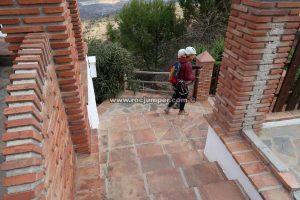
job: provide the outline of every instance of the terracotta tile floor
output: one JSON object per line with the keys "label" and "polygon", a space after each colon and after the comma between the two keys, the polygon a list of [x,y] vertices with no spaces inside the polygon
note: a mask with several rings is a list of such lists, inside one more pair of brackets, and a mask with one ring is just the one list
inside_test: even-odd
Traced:
{"label": "terracotta tile floor", "polygon": [[[206,121],[203,117],[204,113],[211,112],[211,108],[207,106],[205,107],[199,103],[191,104],[187,104],[187,110],[191,112],[189,116],[177,116],[178,110],[172,110],[170,115],[163,114],[164,105],[155,106],[156,110],[150,104],[136,104],[130,105],[114,104],[109,106],[104,102],[105,109],[100,107],[100,130],[93,135],[98,137],[99,146],[100,152],[95,152],[90,156],[79,156],[76,187],[76,200],[196,200],[218,200],[218,198],[210,198],[206,193],[210,193],[213,187],[200,188],[208,184],[221,183],[226,185],[227,182],[221,173],[215,163],[209,163],[204,156],[203,151],[208,127]],[[232,182],[228,182],[227,191],[222,190],[218,197],[223,200],[240,200],[244,198],[236,185]],[[129,109],[131,113],[126,113]],[[205,194],[208,198],[203,198]]]}

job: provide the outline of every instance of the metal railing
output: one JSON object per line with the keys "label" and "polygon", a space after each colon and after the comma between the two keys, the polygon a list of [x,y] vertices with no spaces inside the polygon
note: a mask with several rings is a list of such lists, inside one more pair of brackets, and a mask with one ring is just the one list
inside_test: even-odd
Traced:
{"label": "metal railing", "polygon": [[[160,93],[168,94],[173,93],[173,88],[169,81],[168,82],[169,72],[163,72],[145,71],[137,70],[133,72],[136,75],[146,75],[155,76],[160,75],[166,78],[162,81],[154,80],[137,80],[131,79],[133,80],[127,80],[127,78],[125,78],[125,89],[128,89],[128,85],[132,83],[135,83],[140,84],[141,88],[136,88],[137,91],[149,92]],[[196,78],[193,84],[193,91],[192,95],[195,99],[197,98],[198,88],[201,67],[203,66],[193,65],[192,68],[194,72]],[[145,87],[145,84],[151,84],[155,86],[160,89],[154,89],[154,87]],[[165,86],[166,85],[167,87],[161,89],[161,86]]]}

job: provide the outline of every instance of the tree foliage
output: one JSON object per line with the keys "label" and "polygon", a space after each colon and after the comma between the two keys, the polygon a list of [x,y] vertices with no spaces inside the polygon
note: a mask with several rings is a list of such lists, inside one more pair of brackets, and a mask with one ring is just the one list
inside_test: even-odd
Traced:
{"label": "tree foliage", "polygon": [[[176,17],[174,3],[170,2],[165,2],[162,0],[132,0],[129,4],[125,5],[119,14],[119,41],[122,45],[124,47],[134,53],[137,58],[142,58],[144,66],[140,66],[140,68],[144,68],[148,70],[155,68],[157,69],[164,59],[164,52],[167,51],[167,44],[183,34],[185,29],[183,20]],[[110,30],[111,36],[115,38],[116,33]]]}
{"label": "tree foliage", "polygon": [[184,17],[187,23],[192,23],[193,27],[193,31],[189,32],[189,38],[197,38],[197,40],[203,42],[207,44],[211,44],[214,40],[224,35],[226,29],[229,11],[230,5],[231,5],[230,1],[226,0],[179,0],[179,3],[184,13]]}
{"label": "tree foliage", "polygon": [[101,40],[92,38],[87,41],[88,46],[89,50],[89,56],[96,56],[97,78],[94,78],[93,81],[97,103],[100,103],[109,98],[115,97],[117,95],[123,90],[124,86],[124,77],[125,73],[128,77],[131,77],[133,73],[133,68],[134,64],[132,55],[125,49],[121,47],[115,43],[103,43]]}

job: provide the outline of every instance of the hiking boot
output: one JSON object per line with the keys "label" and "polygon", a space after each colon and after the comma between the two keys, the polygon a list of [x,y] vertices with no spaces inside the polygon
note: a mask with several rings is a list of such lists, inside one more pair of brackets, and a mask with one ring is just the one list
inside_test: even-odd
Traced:
{"label": "hiking boot", "polygon": [[165,114],[169,114],[170,112],[170,108],[168,107],[165,109],[164,110]]}
{"label": "hiking boot", "polygon": [[184,110],[180,110],[182,111],[179,111],[178,115],[188,115],[189,113]]}

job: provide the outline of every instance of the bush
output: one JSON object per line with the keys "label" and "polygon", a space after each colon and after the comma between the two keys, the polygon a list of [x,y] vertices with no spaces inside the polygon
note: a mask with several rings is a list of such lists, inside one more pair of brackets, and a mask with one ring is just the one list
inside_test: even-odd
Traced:
{"label": "bush", "polygon": [[220,65],[222,58],[222,57],[224,50],[224,38],[222,37],[220,37],[216,39],[213,44],[211,48],[211,53],[215,60],[216,60],[216,64]]}
{"label": "bush", "polygon": [[96,56],[97,61],[96,65],[97,71],[97,78],[93,79],[94,86],[96,98],[96,101],[98,104],[109,98],[112,98],[118,95],[124,88],[124,75],[126,74],[128,78],[132,77],[134,64],[133,63],[134,60],[132,56],[128,51],[121,47],[117,44],[113,43],[104,43],[98,39],[92,38],[87,41],[88,46],[89,50],[89,56]]}
{"label": "bush", "polygon": [[199,54],[206,50],[208,50],[212,56],[215,60],[216,61],[214,67],[212,77],[211,85],[210,90],[210,94],[215,94],[216,92],[217,85],[221,62],[224,49],[224,38],[222,37],[220,37],[215,40],[214,41],[210,48],[205,45],[201,43],[194,45],[196,49]]}

